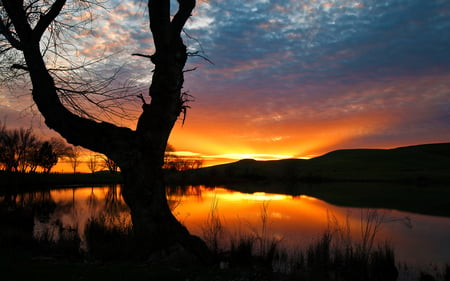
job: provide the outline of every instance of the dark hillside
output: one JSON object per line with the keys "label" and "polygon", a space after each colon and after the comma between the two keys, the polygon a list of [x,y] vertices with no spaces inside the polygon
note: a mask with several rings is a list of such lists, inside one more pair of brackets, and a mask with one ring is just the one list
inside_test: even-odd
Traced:
{"label": "dark hillside", "polygon": [[443,143],[441,144],[431,144],[403,147],[392,149],[363,149],[341,150],[331,152],[320,157],[315,158],[308,161],[308,172],[327,179],[352,180],[381,181],[403,181],[426,182],[440,182],[450,180],[450,143]]}
{"label": "dark hillside", "polygon": [[188,184],[220,184],[249,181],[256,182],[278,181],[289,182],[313,182],[336,181],[376,181],[399,182],[412,182],[421,184],[440,183],[450,183],[450,143],[438,143],[403,147],[392,149],[357,149],[337,150],[309,160],[294,159],[271,161],[259,161],[248,159],[226,164],[173,174],[168,177],[169,181],[184,182]]}

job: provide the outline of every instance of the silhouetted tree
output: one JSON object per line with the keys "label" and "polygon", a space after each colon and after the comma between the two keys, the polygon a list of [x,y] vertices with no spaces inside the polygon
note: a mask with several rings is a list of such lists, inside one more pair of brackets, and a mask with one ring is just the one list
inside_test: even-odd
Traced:
{"label": "silhouetted tree", "polygon": [[106,156],[102,156],[103,161],[103,165],[106,169],[112,173],[117,173],[119,168],[115,162],[113,160]]}
{"label": "silhouetted tree", "polygon": [[56,152],[54,152],[53,148],[49,141],[43,142],[38,152],[38,158],[37,156],[38,161],[38,165],[42,167],[44,171],[44,173],[48,173],[50,172],[52,167],[56,165],[58,161],[58,156]]}
{"label": "silhouetted tree", "polygon": [[[190,235],[188,231],[172,214],[167,203],[162,167],[164,162],[164,153],[170,133],[180,114],[186,110],[186,94],[181,91],[184,81],[184,67],[188,56],[186,48],[181,37],[182,30],[196,4],[194,0],[178,0],[178,6],[174,17],[170,13],[170,0],[148,0],[150,27],[155,47],[155,53],[150,56],[146,55],[154,65],[152,81],[149,91],[151,102],[147,104],[143,98],[142,111],[135,130],[116,126],[107,122],[100,122],[87,118],[83,107],[75,107],[81,115],[75,114],[62,103],[63,94],[76,93],[73,89],[63,88],[69,84],[62,83],[58,75],[46,65],[45,55],[48,49],[56,45],[60,31],[55,28],[72,25],[62,25],[57,16],[64,11],[66,0],[2,0],[0,8],[0,31],[3,36],[1,53],[5,54],[11,51],[23,55],[23,64],[13,64],[12,67],[28,73],[32,86],[32,96],[48,127],[60,133],[68,142],[108,156],[120,167],[124,181],[122,192],[124,198],[131,211],[134,231],[141,247],[146,253],[169,249],[176,252],[191,253],[192,257],[203,258],[208,254],[206,244],[198,238]],[[71,6],[81,4],[85,5],[93,1],[74,1]],[[41,44],[41,41],[48,42],[50,36],[52,44]],[[51,50],[61,57],[57,51]]]}
{"label": "silhouetted tree", "polygon": [[87,165],[91,173],[95,173],[99,167],[99,161],[98,161],[100,156],[96,154],[91,154],[87,163]]}
{"label": "silhouetted tree", "polygon": [[24,129],[24,128],[9,130],[3,126],[0,135],[0,162],[2,162],[6,171],[19,171],[24,172],[28,169],[32,169],[33,165],[33,159],[40,143],[34,134],[33,134],[31,129]]}
{"label": "silhouetted tree", "polygon": [[9,130],[3,125],[0,129],[0,162],[6,171],[35,172],[38,166],[42,167],[44,172],[50,172],[51,168],[58,163],[58,158],[67,156],[68,150],[69,147],[60,140],[53,138],[49,141],[40,141],[33,132],[31,128],[26,130],[22,128]]}
{"label": "silhouetted tree", "polygon": [[74,146],[70,148],[70,149],[67,156],[73,169],[73,170],[74,175],[77,171],[77,168],[80,163],[81,150],[79,147],[75,146]]}
{"label": "silhouetted tree", "polygon": [[200,159],[196,159],[181,157],[175,154],[175,149],[172,145],[168,144],[166,148],[166,150],[164,158],[164,163],[163,168],[168,170],[175,171],[181,171],[201,168],[203,165],[203,161]]}
{"label": "silhouetted tree", "polygon": [[19,137],[18,136],[18,132],[16,131],[7,130],[3,124],[0,131],[0,161],[4,167],[5,171],[16,171],[18,166],[18,141]]}
{"label": "silhouetted tree", "polygon": [[29,162],[30,157],[35,151],[39,149],[40,144],[37,138],[32,132],[31,128],[27,129],[21,128],[17,130],[18,132],[18,148],[17,153],[18,157],[19,171],[22,172],[26,172],[29,167],[30,160]]}
{"label": "silhouetted tree", "polygon": [[58,158],[65,158],[70,156],[72,149],[72,147],[62,140],[63,139],[52,137],[49,142],[52,147],[53,152],[57,155]]}

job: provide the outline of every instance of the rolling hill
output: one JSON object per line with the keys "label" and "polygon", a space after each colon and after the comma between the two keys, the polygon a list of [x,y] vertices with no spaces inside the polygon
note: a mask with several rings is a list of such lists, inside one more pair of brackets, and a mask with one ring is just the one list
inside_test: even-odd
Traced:
{"label": "rolling hill", "polygon": [[317,182],[340,181],[357,181],[374,182],[378,181],[393,182],[409,182],[429,184],[434,183],[450,183],[450,143],[436,143],[395,148],[391,149],[353,149],[337,150],[318,157],[307,160],[297,159],[292,159],[269,161],[258,161],[250,159],[246,159],[231,163],[182,172],[168,177],[170,181],[181,181],[191,184],[222,184],[247,181],[256,182],[280,181],[285,182]]}

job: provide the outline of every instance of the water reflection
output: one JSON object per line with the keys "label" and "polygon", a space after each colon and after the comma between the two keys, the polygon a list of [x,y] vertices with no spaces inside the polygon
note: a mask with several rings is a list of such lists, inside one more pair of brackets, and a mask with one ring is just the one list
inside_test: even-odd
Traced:
{"label": "water reflection", "polygon": [[[217,216],[223,227],[224,244],[232,237],[248,233],[256,233],[264,231],[266,235],[278,239],[285,248],[292,249],[305,246],[316,240],[327,227],[349,231],[353,239],[361,239],[363,233],[362,222],[367,221],[368,211],[363,209],[338,207],[312,197],[261,193],[248,194],[221,188],[209,188],[202,186],[193,186],[185,188],[169,188],[167,194],[169,204],[174,214],[194,235],[204,236],[208,217],[214,207]],[[67,229],[77,231],[84,244],[84,231],[89,219],[99,219],[111,225],[130,226],[131,222],[129,211],[121,196],[120,186],[114,185],[107,187],[95,187],[57,190],[1,196],[0,201],[2,209],[13,209],[26,208],[32,211],[34,217],[33,232],[35,236],[54,232],[58,229]],[[392,210],[377,209],[376,213],[381,223],[377,235],[377,241],[389,241],[395,249],[398,260],[418,264],[441,263],[450,262],[450,218],[419,215]]]}

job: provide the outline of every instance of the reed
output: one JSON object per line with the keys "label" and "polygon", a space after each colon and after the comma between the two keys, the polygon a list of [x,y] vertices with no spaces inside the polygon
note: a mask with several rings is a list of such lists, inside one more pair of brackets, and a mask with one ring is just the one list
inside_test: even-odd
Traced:
{"label": "reed", "polygon": [[105,216],[99,216],[101,217],[89,219],[84,232],[88,258],[96,260],[110,261],[115,260],[128,260],[136,258],[136,253],[139,248],[135,241],[131,225],[126,224],[123,222],[120,224],[109,224]]}
{"label": "reed", "polygon": [[208,215],[206,220],[202,228],[203,239],[207,243],[208,247],[212,250],[213,253],[219,253],[221,250],[221,246],[224,236],[224,228],[218,210],[218,205],[219,201],[215,196],[212,201]]}

